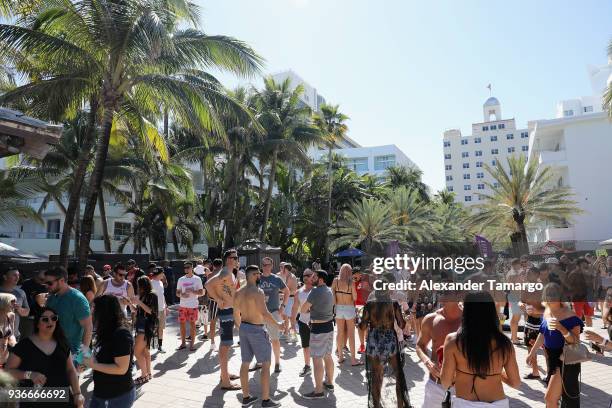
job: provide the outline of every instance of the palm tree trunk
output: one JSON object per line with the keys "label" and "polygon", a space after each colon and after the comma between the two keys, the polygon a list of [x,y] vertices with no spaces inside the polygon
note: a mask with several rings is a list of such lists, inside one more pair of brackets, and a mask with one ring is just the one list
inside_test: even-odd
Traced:
{"label": "palm tree trunk", "polygon": [[331,203],[333,183],[332,170],[332,158],[333,144],[331,143],[329,144],[328,159],[328,176],[329,180],[328,191],[328,201],[327,216],[325,232],[324,245],[324,263],[327,264],[329,260],[329,256],[328,241],[329,230],[331,226],[331,219],[332,203]]}
{"label": "palm tree trunk", "polygon": [[104,200],[103,191],[101,188],[98,195],[98,204],[101,221],[102,227],[104,244],[105,252],[109,253],[112,251],[110,238],[108,228],[105,210],[105,205]]}
{"label": "palm tree trunk", "polygon": [[79,256],[79,244],[81,229],[81,211],[80,198],[79,200],[79,204],[76,209],[75,219],[74,222],[74,256],[75,258]]}
{"label": "palm tree trunk", "polygon": [[96,146],[96,153],[94,167],[90,179],[88,196],[83,216],[82,229],[80,240],[79,267],[81,270],[85,265],[87,260],[89,245],[91,239],[94,214],[97,201],[97,197],[101,187],[107,156],[115,108],[118,101],[111,96],[106,96],[104,103],[104,116],[102,122],[102,131],[98,139]]}
{"label": "palm tree trunk", "polygon": [[260,238],[261,241],[265,241],[266,233],[271,204],[272,194],[275,180],[277,160],[277,152],[275,149],[272,156],[271,168],[270,171],[266,201],[263,221]]}
{"label": "palm tree trunk", "polygon": [[[68,263],[68,256],[70,248],[70,241],[77,210],[80,206],[80,202],[81,192],[87,169],[91,155],[91,151],[95,141],[96,120],[98,107],[98,97],[95,95],[90,98],[90,112],[88,118],[88,125],[85,138],[80,152],[77,167],[74,172],[74,178],[69,193],[69,201],[64,223],[62,237],[60,246],[59,263],[62,267],[67,267]],[[75,233],[75,240],[80,239]]]}
{"label": "palm tree trunk", "polygon": [[238,186],[239,158],[236,147],[234,147],[234,151],[232,163],[232,176],[230,193],[229,197],[230,201],[230,212],[226,226],[225,242],[224,245],[226,249],[234,246],[234,237],[236,233],[236,227],[237,223],[236,216],[237,192]]}
{"label": "palm tree trunk", "polygon": [[176,233],[176,229],[174,228],[173,227],[172,234],[172,241],[175,253],[175,259],[178,259],[180,250]]}

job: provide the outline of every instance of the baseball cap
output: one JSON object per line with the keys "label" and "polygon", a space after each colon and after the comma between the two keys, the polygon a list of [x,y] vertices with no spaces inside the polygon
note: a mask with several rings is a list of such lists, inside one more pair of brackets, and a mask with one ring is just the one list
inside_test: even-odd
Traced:
{"label": "baseball cap", "polygon": [[103,270],[110,270],[112,269],[111,265],[107,264],[106,263],[103,267]]}

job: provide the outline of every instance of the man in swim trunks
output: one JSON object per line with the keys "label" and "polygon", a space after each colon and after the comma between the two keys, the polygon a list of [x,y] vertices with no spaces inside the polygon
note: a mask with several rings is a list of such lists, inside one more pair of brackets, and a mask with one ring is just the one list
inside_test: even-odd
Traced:
{"label": "man in swim trunks", "polygon": [[[442,360],[438,358],[437,352],[439,348],[443,347],[446,337],[449,333],[456,332],[460,326],[462,315],[462,310],[454,294],[450,293],[441,294],[440,302],[443,307],[425,316],[422,322],[420,331],[416,346],[416,351],[419,358],[429,371],[430,375],[425,387],[425,396],[422,408],[439,408],[445,396],[446,391],[440,384],[440,372]],[[427,348],[430,342],[433,344],[430,352]]]}
{"label": "man in swim trunks", "polygon": [[248,373],[250,364],[254,356],[262,366],[261,376],[262,400],[261,406],[265,408],[279,407],[280,403],[270,399],[270,380],[271,346],[267,331],[263,323],[274,325],[281,329],[284,323],[275,320],[274,316],[266,308],[264,291],[257,286],[261,273],[258,266],[251,265],[246,268],[246,286],[241,287],[236,293],[234,304],[235,310],[240,319],[239,333],[242,362],[240,370],[240,379],[243,392],[242,399],[243,405],[252,404],[258,398],[250,394]]}
{"label": "man in swim trunks", "polygon": [[235,282],[233,271],[239,267],[239,259],[236,249],[228,249],[223,256],[225,266],[218,274],[213,276],[206,284],[206,290],[217,303],[218,307],[218,312],[217,316],[220,322],[220,337],[219,360],[221,375],[221,389],[231,391],[240,389],[240,386],[231,382],[231,380],[239,379],[239,376],[229,374],[228,367],[229,350],[233,344],[234,310],[233,308],[234,296],[236,291]]}

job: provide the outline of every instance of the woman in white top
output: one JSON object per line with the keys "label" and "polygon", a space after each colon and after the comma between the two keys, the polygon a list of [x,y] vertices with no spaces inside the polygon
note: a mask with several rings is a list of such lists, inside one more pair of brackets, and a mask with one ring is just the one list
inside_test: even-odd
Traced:
{"label": "woman in white top", "polygon": [[162,280],[164,275],[163,268],[157,267],[153,272],[151,279],[151,284],[154,292],[157,296],[158,300],[158,352],[165,353],[165,352],[162,348],[163,336],[163,332],[165,328],[167,312],[167,306],[165,302],[164,293],[164,284]]}

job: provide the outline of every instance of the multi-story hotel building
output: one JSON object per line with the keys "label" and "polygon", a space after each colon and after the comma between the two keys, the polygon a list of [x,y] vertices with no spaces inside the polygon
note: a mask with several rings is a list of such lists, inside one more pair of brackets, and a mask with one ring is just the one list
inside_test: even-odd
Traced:
{"label": "multi-story hotel building", "polygon": [[485,169],[485,165],[495,166],[497,162],[506,163],[507,157],[511,155],[526,155],[529,148],[529,136],[527,128],[517,129],[514,118],[503,119],[500,102],[494,97],[489,97],[483,105],[483,122],[472,124],[472,134],[468,136],[463,136],[460,129],[451,129],[444,132],[443,139],[443,148],[446,184],[447,189],[455,193],[455,200],[469,206],[481,200],[481,193],[491,192],[486,183],[495,184],[494,180]]}

